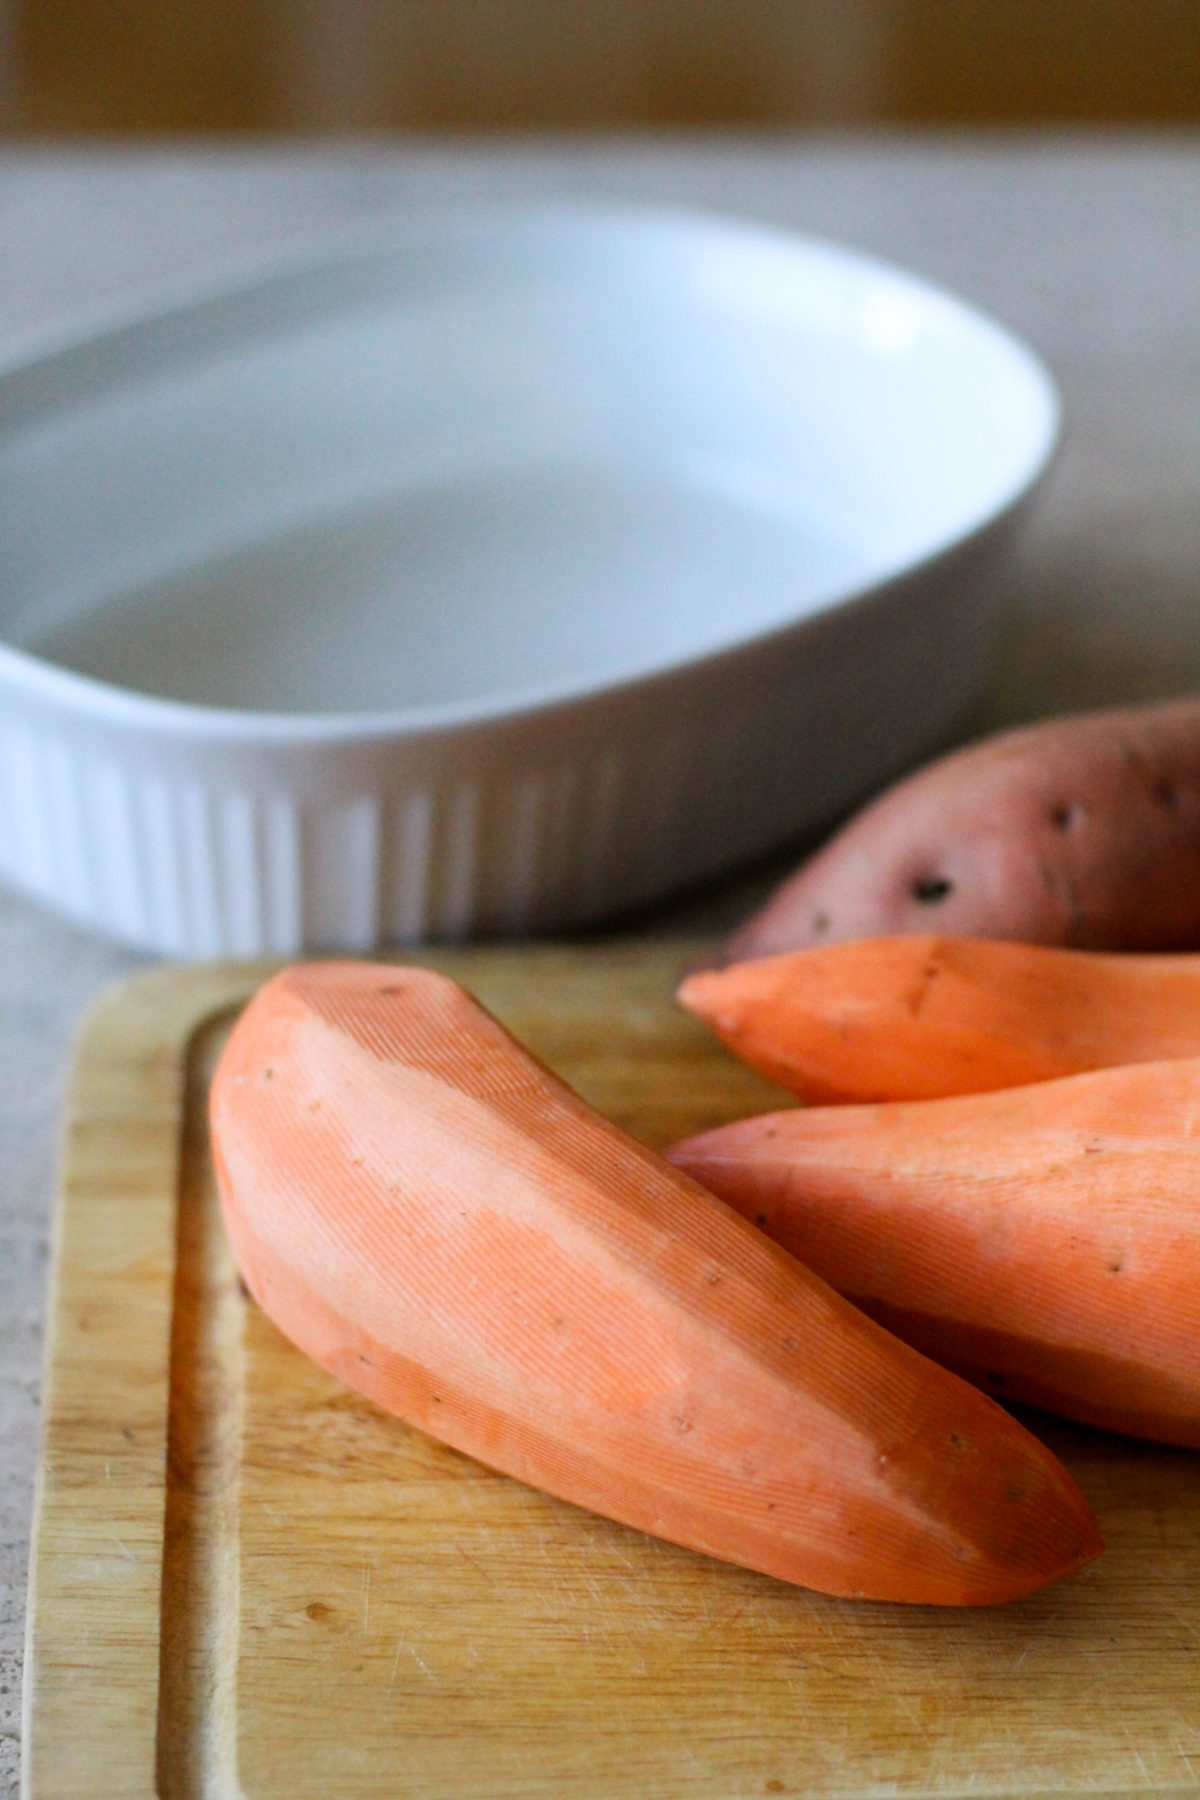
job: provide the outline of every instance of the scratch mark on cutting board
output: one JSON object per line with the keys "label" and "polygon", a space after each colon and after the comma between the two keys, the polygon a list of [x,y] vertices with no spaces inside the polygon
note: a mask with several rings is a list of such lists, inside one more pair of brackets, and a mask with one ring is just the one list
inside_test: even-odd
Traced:
{"label": "scratch mark on cutting board", "polygon": [[363,1573],[362,1593],[363,1613],[362,1628],[364,1636],[368,1633],[369,1625],[370,1583],[371,1572],[369,1564],[364,1564]]}
{"label": "scratch mark on cutting board", "polygon": [[436,1683],[437,1676],[428,1663],[412,1643],[408,1642],[407,1631],[402,1631],[397,1640],[396,1648],[388,1683],[389,1688],[393,1687],[397,1679],[402,1653],[407,1653],[430,1682]]}
{"label": "scratch mark on cutting board", "polygon": [[893,1697],[895,1704],[912,1725],[920,1731],[922,1728],[919,1716],[911,1701],[901,1693],[893,1691]]}
{"label": "scratch mark on cutting board", "polygon": [[[1196,1774],[1196,1753],[1185,1748],[1178,1724],[1172,1727],[1171,1737],[1173,1748],[1177,1758],[1184,1764],[1189,1777],[1194,1778]],[[1174,1717],[1178,1719],[1177,1713]]]}

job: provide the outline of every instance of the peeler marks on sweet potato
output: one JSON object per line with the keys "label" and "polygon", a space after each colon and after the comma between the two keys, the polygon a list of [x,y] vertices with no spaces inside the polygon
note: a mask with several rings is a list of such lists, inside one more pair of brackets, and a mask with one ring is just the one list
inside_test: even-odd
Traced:
{"label": "peeler marks on sweet potato", "polygon": [[601,1118],[450,980],[412,968],[336,963],[293,967],[263,987],[234,1028],[211,1093],[213,1138],[224,1217],[247,1287],[282,1331],[327,1369],[400,1418],[494,1468],[616,1520],[737,1564],[835,1594],[942,1604],[994,1603],[1022,1596],[1088,1563],[1102,1548],[1094,1519],[1073,1481],[1047,1449],[985,1396],[899,1342],[698,1185]]}
{"label": "peeler marks on sweet potato", "polygon": [[1200,1058],[1096,1071],[1000,1092],[907,1103],[796,1109],[719,1128],[673,1147],[669,1157],[907,1341],[999,1394],[1111,1430],[1200,1449]]}

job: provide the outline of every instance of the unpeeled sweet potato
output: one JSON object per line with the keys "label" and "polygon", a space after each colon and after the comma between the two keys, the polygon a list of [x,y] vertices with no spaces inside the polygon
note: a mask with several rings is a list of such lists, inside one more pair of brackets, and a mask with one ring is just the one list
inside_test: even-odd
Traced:
{"label": "unpeeled sweet potato", "polygon": [[287,970],[261,990],[236,1024],[211,1090],[213,1144],[225,1222],[246,1284],[268,1315],[304,1351],[355,1389],[444,1442],[550,1493],[713,1556],[836,1594],[943,1604],[991,1603],[1024,1595],[1091,1560],[1101,1549],[1095,1519],[1057,1459],[987,1397],[899,1342],[686,1176],[603,1120],[452,982],[421,969],[335,963]]}
{"label": "unpeeled sweet potato", "polygon": [[937,760],[893,787],[851,819],[728,943],[724,960],[744,960],[844,939],[931,932],[1113,950],[1169,950],[1200,946],[1200,699],[1183,699],[1149,707],[1093,713],[1047,721],[997,736]]}

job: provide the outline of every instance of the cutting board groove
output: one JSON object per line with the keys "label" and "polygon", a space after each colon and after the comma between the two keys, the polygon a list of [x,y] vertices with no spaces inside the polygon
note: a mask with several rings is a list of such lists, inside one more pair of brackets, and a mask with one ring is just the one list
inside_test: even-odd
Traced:
{"label": "cutting board groove", "polygon": [[[728,1800],[780,1794],[855,1800],[1180,1794],[1200,1787],[1200,1466],[1196,1458],[1033,1419],[1092,1496],[1110,1547],[1085,1575],[1013,1607],[965,1613],[840,1603],[714,1563],[578,1511],[489,1472],[386,1417],[297,1354],[244,1296],[221,1230],[206,1132],[207,1083],[233,1013],[267,970],[258,967],[158,971],[105,998],[83,1031],[68,1104],[53,1266],[44,1432],[30,1589],[24,1792],[36,1800]],[[605,1112],[652,1145],[780,1101],[669,1003],[671,979],[696,946],[628,943],[602,947],[477,950],[422,957],[456,974]]]}
{"label": "cutting board groove", "polygon": [[157,1749],[158,1788],[164,1800],[204,1800],[205,1795],[236,1795],[236,1664],[238,1605],[237,1517],[244,1392],[244,1301],[230,1249],[222,1230],[209,1158],[205,1114],[207,1081],[217,1026],[197,1035],[188,1055],[176,1239],[170,1360]]}

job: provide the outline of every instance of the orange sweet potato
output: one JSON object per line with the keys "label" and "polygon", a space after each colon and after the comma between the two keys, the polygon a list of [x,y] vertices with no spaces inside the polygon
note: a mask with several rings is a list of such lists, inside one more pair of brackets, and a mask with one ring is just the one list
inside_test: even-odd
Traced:
{"label": "orange sweet potato", "polygon": [[1099,1071],[996,1093],[888,1105],[803,1109],[747,1120],[678,1144],[670,1158],[906,1340],[993,1391],[1103,1428],[1200,1448],[1200,1059]]}
{"label": "orange sweet potato", "polygon": [[212,1088],[213,1139],[226,1226],[248,1288],[277,1325],[321,1365],[399,1417],[497,1469],[600,1513],[726,1560],[836,1594],[951,1604],[997,1602],[1027,1593],[1089,1561],[1101,1549],[1095,1523],[1074,1482],[1052,1455],[993,1402],[896,1340],[697,1185],[595,1114],[452,982],[418,969],[332,963],[290,969],[261,989],[235,1027]]}
{"label": "orange sweet potato", "polygon": [[1200,698],[1058,719],[1002,734],[941,758],[897,784],[860,812],[793,876],[727,945],[725,960],[744,960],[851,938],[934,932],[1111,950],[1167,950],[1200,947]]}
{"label": "orange sweet potato", "polygon": [[1015,1086],[1109,1066],[1200,1054],[1200,956],[1114,955],[964,938],[897,937],[856,941],[693,973],[680,985],[679,1001],[707,1022],[736,1055],[770,1078],[814,1103],[922,1099]]}

